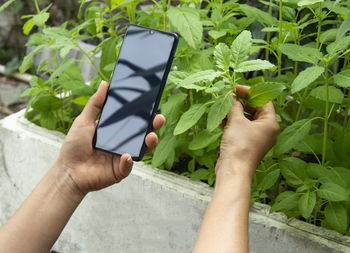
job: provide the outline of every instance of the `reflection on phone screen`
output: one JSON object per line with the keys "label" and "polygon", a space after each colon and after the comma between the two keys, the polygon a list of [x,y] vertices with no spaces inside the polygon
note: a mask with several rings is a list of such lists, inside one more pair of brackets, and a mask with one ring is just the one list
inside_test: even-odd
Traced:
{"label": "reflection on phone screen", "polygon": [[96,140],[95,147],[119,154],[128,152],[131,156],[136,157],[140,155],[141,149],[151,120],[155,102],[160,91],[161,85],[173,46],[175,38],[164,33],[135,26],[130,26],[124,39],[110,85],[108,96],[101,115],[99,124],[96,133]]}

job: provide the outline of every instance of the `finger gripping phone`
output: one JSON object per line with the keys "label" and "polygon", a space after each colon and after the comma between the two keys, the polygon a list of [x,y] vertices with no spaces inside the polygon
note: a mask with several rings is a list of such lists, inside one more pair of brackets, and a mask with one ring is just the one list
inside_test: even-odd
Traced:
{"label": "finger gripping phone", "polygon": [[177,34],[135,25],[129,25],[126,31],[124,38],[111,80],[107,95],[95,133],[93,141],[93,148],[114,154],[121,155],[128,152],[135,161],[142,160],[146,148],[145,141],[145,137],[152,129],[153,119],[156,114],[161,97],[177,46],[178,38]]}

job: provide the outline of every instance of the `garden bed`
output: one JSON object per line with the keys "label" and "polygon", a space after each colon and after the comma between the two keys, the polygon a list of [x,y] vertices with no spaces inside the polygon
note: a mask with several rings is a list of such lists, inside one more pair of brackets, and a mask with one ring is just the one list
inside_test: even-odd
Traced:
{"label": "garden bed", "polygon": [[[75,213],[54,247],[57,252],[110,252],[114,251],[129,252],[190,252],[196,240],[204,213],[212,194],[212,188],[203,183],[191,181],[184,177],[168,172],[154,169],[140,162],[135,164],[134,168],[130,176],[123,182],[110,188],[89,194]],[[23,117],[23,110],[0,121],[0,185],[2,194],[0,204],[0,219],[1,225],[11,216],[51,165],[57,157],[64,135],[55,131],[50,131],[32,124]],[[249,230],[251,252],[319,252],[350,252],[350,238],[333,231],[311,225],[295,219],[289,219],[281,213],[269,213],[270,206],[256,203],[251,208]]]}

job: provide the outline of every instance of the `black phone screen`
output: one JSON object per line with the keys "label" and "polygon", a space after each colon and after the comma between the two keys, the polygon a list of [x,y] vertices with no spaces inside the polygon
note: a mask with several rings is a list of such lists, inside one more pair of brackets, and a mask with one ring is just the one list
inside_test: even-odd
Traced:
{"label": "black phone screen", "polygon": [[110,84],[108,94],[100,118],[99,123],[96,130],[94,144],[95,148],[117,154],[129,153],[136,160],[142,159],[143,154],[145,136],[151,129],[153,117],[157,109],[161,95],[172,60],[176,45],[177,39],[175,34],[162,32],[157,30],[131,25],[127,29]]}

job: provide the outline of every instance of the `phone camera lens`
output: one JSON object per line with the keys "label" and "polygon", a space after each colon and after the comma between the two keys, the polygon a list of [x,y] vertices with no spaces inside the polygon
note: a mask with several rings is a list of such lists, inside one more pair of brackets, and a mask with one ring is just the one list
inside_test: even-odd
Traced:
{"label": "phone camera lens", "polygon": [[152,35],[154,34],[154,31],[153,30],[149,30],[149,34]]}

